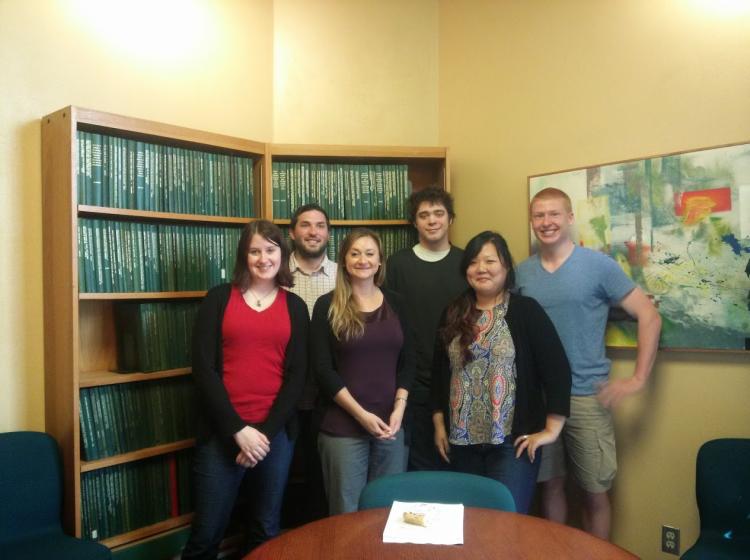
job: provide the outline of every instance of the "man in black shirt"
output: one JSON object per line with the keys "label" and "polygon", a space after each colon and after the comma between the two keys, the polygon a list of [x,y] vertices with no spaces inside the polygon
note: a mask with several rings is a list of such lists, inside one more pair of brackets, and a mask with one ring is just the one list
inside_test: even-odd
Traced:
{"label": "man in black shirt", "polygon": [[409,470],[439,470],[446,466],[436,451],[433,435],[432,406],[430,399],[433,354],[438,324],[444,307],[468,287],[465,278],[461,275],[459,266],[463,252],[449,243],[449,227],[455,216],[452,197],[445,190],[435,187],[430,187],[413,193],[409,200],[409,219],[418,232],[419,243],[413,247],[399,251],[389,258],[386,268],[386,286],[405,297],[416,341],[417,357],[417,370],[415,379],[409,394],[409,401],[405,417],[406,442],[409,447]]}

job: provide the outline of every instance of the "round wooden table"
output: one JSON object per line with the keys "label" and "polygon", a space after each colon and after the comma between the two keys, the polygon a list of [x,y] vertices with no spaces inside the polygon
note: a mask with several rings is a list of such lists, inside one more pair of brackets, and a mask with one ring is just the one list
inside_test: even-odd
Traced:
{"label": "round wooden table", "polygon": [[582,531],[535,517],[487,509],[466,507],[464,517],[464,545],[430,545],[382,543],[382,536],[389,510],[384,508],[368,510],[325,518],[284,533],[254,550],[244,560],[311,559],[329,560],[344,559],[433,560],[446,559],[478,560],[516,559],[523,560],[540,559],[613,560],[638,558],[630,553],[608,542],[592,536]]}

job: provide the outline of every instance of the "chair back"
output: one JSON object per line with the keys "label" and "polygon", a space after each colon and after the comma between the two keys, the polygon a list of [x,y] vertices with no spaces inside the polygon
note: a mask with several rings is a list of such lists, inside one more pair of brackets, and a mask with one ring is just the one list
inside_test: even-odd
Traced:
{"label": "chair back", "polygon": [[723,533],[730,530],[734,532],[750,532],[750,456],[750,439],[734,439],[728,438],[711,440],[703,444],[698,452],[696,474],[696,497],[699,511],[701,530],[719,530]]}
{"label": "chair back", "polygon": [[477,507],[515,512],[516,508],[512,495],[505,485],[493,479],[475,475],[448,471],[416,471],[381,477],[368,483],[360,495],[359,510],[391,506],[394,501],[448,503],[460,503],[470,507]]}
{"label": "chair back", "polygon": [[60,522],[62,493],[61,464],[56,442],[50,435],[38,432],[9,432],[0,434],[0,543],[18,539],[28,535],[38,535],[51,532],[62,532]]}

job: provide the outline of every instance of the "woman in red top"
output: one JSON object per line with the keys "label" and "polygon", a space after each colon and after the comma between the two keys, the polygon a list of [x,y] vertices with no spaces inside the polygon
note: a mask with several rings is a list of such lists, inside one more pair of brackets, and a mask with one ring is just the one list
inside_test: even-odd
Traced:
{"label": "woman in red top", "polygon": [[248,491],[246,510],[248,550],[278,534],[281,507],[296,435],[295,408],[304,384],[307,362],[308,313],[304,300],[282,288],[293,285],[288,265],[288,251],[278,227],[261,219],[246,225],[239,241],[232,283],[218,286],[208,292],[198,312],[193,341],[193,375],[197,386],[200,409],[199,431],[193,466],[195,514],[190,538],[183,552],[183,558],[215,558],[241,486]]}

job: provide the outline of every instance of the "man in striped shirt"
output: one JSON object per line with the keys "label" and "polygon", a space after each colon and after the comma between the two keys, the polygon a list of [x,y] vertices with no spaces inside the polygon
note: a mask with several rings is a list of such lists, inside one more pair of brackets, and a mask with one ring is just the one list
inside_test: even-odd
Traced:
{"label": "man in striped shirt", "polygon": [[[312,203],[301,206],[294,211],[291,220],[289,234],[292,244],[289,266],[294,278],[294,286],[289,290],[300,296],[307,305],[309,314],[312,315],[314,305],[319,296],[333,290],[336,281],[337,265],[327,257],[330,221],[324,209],[317,204]],[[321,467],[317,447],[317,424],[313,416],[317,392],[317,387],[309,371],[306,386],[298,406],[300,425],[299,445],[304,461],[307,503],[306,521],[317,519],[327,515],[327,503],[324,492]]]}

